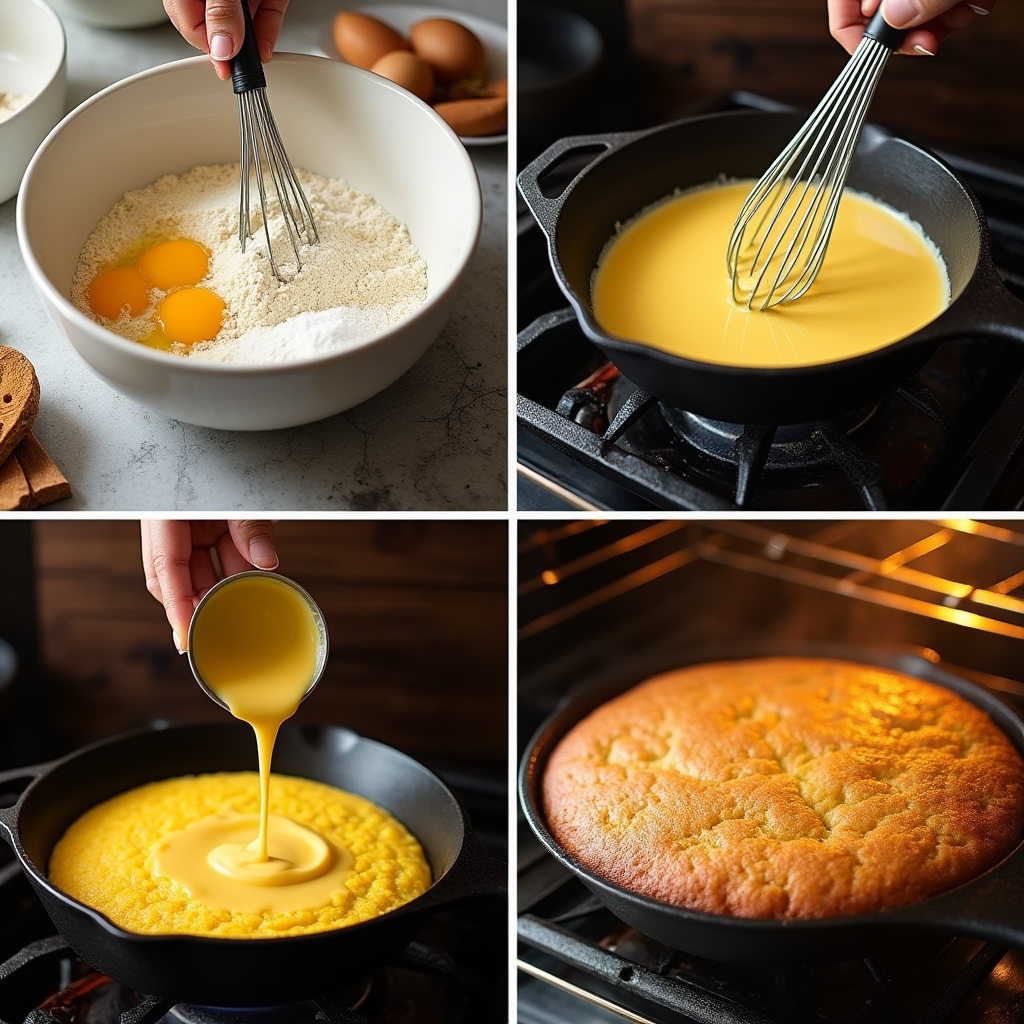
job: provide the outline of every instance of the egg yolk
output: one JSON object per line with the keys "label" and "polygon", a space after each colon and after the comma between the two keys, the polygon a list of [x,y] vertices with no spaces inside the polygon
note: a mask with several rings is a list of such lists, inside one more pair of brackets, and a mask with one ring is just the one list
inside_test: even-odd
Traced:
{"label": "egg yolk", "polygon": [[110,320],[116,320],[125,308],[132,317],[138,315],[150,305],[149,288],[145,279],[136,266],[111,268],[99,274],[90,284],[88,290],[88,301],[93,312]]}
{"label": "egg yolk", "polygon": [[174,287],[196,286],[207,274],[209,267],[209,255],[203,246],[189,239],[179,239],[154,245],[145,251],[136,264],[146,278],[157,288],[167,291]]}
{"label": "egg yolk", "polygon": [[212,340],[220,330],[225,303],[219,296],[206,288],[183,288],[166,296],[159,305],[157,314],[166,337],[173,342],[189,345],[202,341]]}
{"label": "egg yolk", "polygon": [[151,318],[159,323],[150,335],[138,340],[147,346],[169,351],[173,344],[189,345],[213,339],[220,332],[225,302],[208,288],[196,287],[209,273],[210,254],[204,246],[190,239],[182,238],[148,244],[142,240],[122,256],[121,262],[131,264],[103,271],[94,278],[88,289],[88,300],[93,313],[115,321],[125,310],[135,318],[151,307],[153,288],[166,293]]}

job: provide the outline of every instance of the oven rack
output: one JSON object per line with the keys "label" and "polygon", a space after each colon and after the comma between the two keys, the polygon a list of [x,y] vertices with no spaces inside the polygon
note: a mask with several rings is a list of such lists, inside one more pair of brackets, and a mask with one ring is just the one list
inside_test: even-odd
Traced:
{"label": "oven rack", "polygon": [[542,525],[531,523],[519,542],[519,639],[525,640],[702,560],[977,630],[1024,640],[1024,525],[961,519],[886,521],[889,547],[879,546],[877,525],[862,520],[758,522],[736,520],[697,522],[690,520],[643,521],[593,520]]}

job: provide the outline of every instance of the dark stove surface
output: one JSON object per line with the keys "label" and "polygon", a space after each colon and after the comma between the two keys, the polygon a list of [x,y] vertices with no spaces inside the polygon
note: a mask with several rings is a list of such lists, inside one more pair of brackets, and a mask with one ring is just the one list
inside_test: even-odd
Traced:
{"label": "dark stove surface", "polygon": [[330,977],[324,979],[325,994],[312,994],[309,1000],[286,1006],[244,1009],[193,1006],[142,995],[95,971],[82,962],[54,931],[19,869],[7,870],[0,885],[0,901],[7,924],[16,919],[22,936],[47,935],[24,942],[0,967],[0,1023],[7,1024],[293,1024],[499,1024],[506,1019],[506,914],[503,906],[473,906],[443,914],[429,922],[401,955],[368,978],[341,990],[332,985]]}
{"label": "dark stove surface", "polygon": [[[506,918],[504,908],[474,906],[440,915],[428,924],[400,956],[363,981],[339,990],[328,976],[324,980],[325,993],[288,1006],[244,1009],[193,1006],[141,995],[84,965],[60,937],[52,934],[25,943],[0,966],[0,1021],[4,1024],[287,1024],[496,1024],[506,1019]],[[20,871],[14,871],[1,883],[0,904],[13,907],[25,935],[53,931]]]}
{"label": "dark stove surface", "polygon": [[519,886],[521,892],[519,1022],[525,1024],[571,1020],[580,1024],[620,1020],[601,1000],[636,1015],[628,1019],[669,1024],[698,1021],[719,1024],[805,1024],[908,1024],[927,1021],[933,1024],[1005,1024],[1019,1020],[1024,1009],[1024,954],[996,944],[961,938],[931,937],[904,941],[888,949],[871,951],[862,959],[810,967],[775,968],[724,964],[669,949],[617,920],[574,878],[557,879],[549,860],[533,849],[532,838],[521,834]]}
{"label": "dark stove surface", "polygon": [[[969,337],[942,345],[924,368],[867,414],[846,422],[803,425],[803,436],[787,437],[744,425],[700,425],[692,414],[644,400],[582,333],[555,282],[540,229],[525,209],[519,220],[518,452],[521,469],[521,507],[533,510],[573,508],[639,510],[1021,509],[1024,503],[1024,353],[1011,344]],[[996,262],[1006,285],[1024,299],[1024,177],[974,160],[943,154],[971,183],[989,218]],[[773,103],[744,94],[733,96],[722,109],[757,106],[773,109]],[[579,168],[562,168],[570,179]]]}

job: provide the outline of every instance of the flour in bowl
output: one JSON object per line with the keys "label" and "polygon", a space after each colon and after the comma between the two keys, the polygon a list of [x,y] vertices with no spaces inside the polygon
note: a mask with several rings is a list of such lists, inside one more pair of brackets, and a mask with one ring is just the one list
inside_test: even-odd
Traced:
{"label": "flour in bowl", "polygon": [[238,240],[238,164],[198,166],[182,175],[166,175],[145,188],[128,192],[99,223],[82,250],[72,286],[71,301],[91,318],[129,339],[153,344],[155,311],[168,293],[149,281],[146,308],[123,306],[114,320],[98,314],[90,305],[90,287],[105,270],[136,264],[145,250],[166,240],[191,239],[209,252],[209,271],[199,284],[223,300],[224,308],[216,337],[191,344],[162,342],[160,346],[186,358],[220,362],[255,364],[286,362],[336,353],[382,333],[413,313],[426,299],[426,266],[406,228],[368,195],[340,181],[301,171],[297,173],[312,207],[320,242],[300,247],[302,270],[295,274],[294,258],[276,198],[268,200],[268,219],[275,256],[286,276],[295,275],[284,284],[274,278],[267,255],[263,224],[258,205],[253,208],[253,238],[242,253]]}
{"label": "flour in bowl", "polygon": [[30,98],[30,94],[20,94],[8,92],[0,90],[0,122],[6,120],[14,115],[14,113],[27,103]]}

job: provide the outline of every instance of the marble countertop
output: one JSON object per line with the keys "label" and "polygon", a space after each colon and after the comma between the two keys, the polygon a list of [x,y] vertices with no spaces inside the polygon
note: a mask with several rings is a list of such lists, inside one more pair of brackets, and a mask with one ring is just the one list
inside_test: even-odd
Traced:
{"label": "marble countertop", "polygon": [[[171,420],[127,400],[95,376],[46,316],[21,258],[15,230],[15,198],[0,205],[0,343],[20,350],[35,364],[43,397],[34,432],[72,484],[75,495],[41,510],[234,511],[506,510],[507,506],[507,146],[494,145],[469,148],[481,183],[484,209],[482,236],[466,286],[448,324],[422,359],[398,381],[367,402],[329,419],[297,428],[255,433],[217,431]],[[111,83],[152,66],[196,54],[169,23],[153,28],[122,31],[94,29],[68,19],[68,110]],[[358,4],[330,0],[293,0],[278,46],[285,51],[322,52],[335,11]],[[430,6],[460,9],[505,25],[506,0],[453,0]]]}

